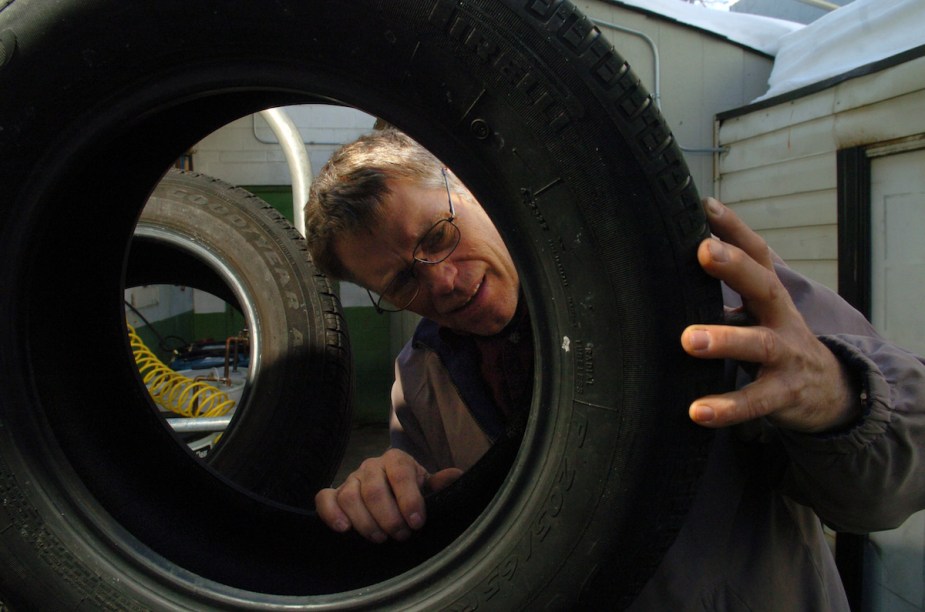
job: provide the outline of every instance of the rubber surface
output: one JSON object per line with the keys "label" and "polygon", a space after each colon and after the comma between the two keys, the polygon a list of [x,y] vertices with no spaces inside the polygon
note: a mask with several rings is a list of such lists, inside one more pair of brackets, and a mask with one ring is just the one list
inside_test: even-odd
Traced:
{"label": "rubber surface", "polygon": [[147,284],[170,284],[202,289],[224,298],[245,314],[254,355],[249,380],[233,421],[207,459],[212,467],[235,483],[262,496],[300,508],[310,508],[317,490],[330,484],[339,467],[349,437],[351,421],[352,364],[347,333],[340,304],[328,280],[318,272],[311,261],[303,238],[276,210],[253,194],[204,175],[171,170],[157,185],[142,213],[128,254],[125,287]]}
{"label": "rubber surface", "polygon": [[[689,401],[721,387],[721,366],[689,359],[680,349],[679,335],[687,323],[716,321],[722,312],[719,286],[699,271],[694,249],[709,232],[684,160],[651,99],[618,53],[571,3],[558,0],[277,0],[273,2],[69,0],[14,0],[0,10],[0,91],[16,93],[0,97],[0,287],[0,487],[5,511],[0,539],[0,589],[28,607],[221,608],[565,609],[625,607],[644,584],[683,522],[710,437],[686,418]],[[496,222],[518,265],[534,324],[537,354],[534,404],[521,442],[515,434],[447,492],[430,500],[428,527],[406,544],[377,547],[326,532],[313,515],[267,503],[194,466],[150,413],[129,362],[120,320],[123,260],[139,210],[166,167],[200,138],[235,118],[267,107],[325,101],[358,107],[405,130],[442,158],[473,191]],[[105,375],[90,368],[62,368],[60,348],[84,340],[82,321],[100,321],[94,334],[95,362],[111,363]]]}

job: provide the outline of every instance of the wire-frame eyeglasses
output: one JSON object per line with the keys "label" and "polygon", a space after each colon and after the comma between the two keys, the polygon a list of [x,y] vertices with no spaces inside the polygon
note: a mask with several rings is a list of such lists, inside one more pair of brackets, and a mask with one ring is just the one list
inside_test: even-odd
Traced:
{"label": "wire-frame eyeglasses", "polygon": [[415,274],[415,267],[418,263],[426,265],[437,265],[446,260],[456,250],[461,238],[461,233],[455,222],[456,216],[448,181],[447,169],[441,169],[447,193],[450,216],[439,220],[432,225],[419,241],[413,250],[411,264],[395,276],[378,297],[367,289],[370,298],[378,314],[403,311],[411,304],[420,292],[420,284]]}

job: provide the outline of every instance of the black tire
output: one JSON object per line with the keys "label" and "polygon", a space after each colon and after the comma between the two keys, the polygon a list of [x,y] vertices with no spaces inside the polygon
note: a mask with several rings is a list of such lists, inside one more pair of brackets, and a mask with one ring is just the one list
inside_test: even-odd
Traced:
{"label": "black tire", "polygon": [[144,208],[133,237],[126,269],[125,287],[152,284],[176,284],[206,290],[235,306],[246,317],[252,352],[248,381],[232,422],[207,460],[218,472],[244,488],[278,502],[302,508],[311,507],[316,490],[329,485],[339,467],[350,433],[352,374],[348,340],[339,303],[327,279],[313,267],[304,239],[277,211],[251,193],[206,176],[171,170],[158,184]]}
{"label": "black tire", "polygon": [[[704,277],[694,251],[708,231],[685,163],[658,111],[621,58],[571,3],[559,0],[381,1],[279,0],[275,2],[70,0],[12,0],[0,12],[0,112],[0,262],[0,460],[0,484],[7,523],[0,536],[1,590],[30,607],[212,608],[293,606],[483,609],[619,607],[633,600],[683,521],[709,437],[686,418],[690,400],[720,387],[721,366],[685,358],[677,340],[686,323],[717,321],[722,309],[718,284]],[[197,468],[154,418],[132,370],[120,319],[122,263],[137,214],[165,167],[200,138],[233,119],[266,107],[330,100],[361,108],[406,130],[448,163],[475,192],[499,227],[518,264],[537,339],[534,403],[522,444],[501,444],[457,486],[430,502],[426,529],[404,545],[375,546],[327,532],[312,515],[268,504]],[[80,345],[86,320],[97,320],[93,362],[60,367],[61,347]]]}

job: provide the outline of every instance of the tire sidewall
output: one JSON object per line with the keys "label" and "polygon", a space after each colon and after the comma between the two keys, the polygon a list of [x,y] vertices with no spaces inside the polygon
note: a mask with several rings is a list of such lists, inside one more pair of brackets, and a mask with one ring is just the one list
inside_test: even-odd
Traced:
{"label": "tire sidewall", "polygon": [[[2,313],[23,316],[14,296],[27,295],[47,263],[27,244],[37,236],[62,237],[60,200],[65,189],[84,198],[79,182],[97,180],[90,161],[107,151],[126,152],[146,141],[146,150],[123,158],[128,171],[140,185],[126,195],[137,202],[173,155],[219,125],[258,106],[328,98],[359,106],[404,128],[446,161],[480,198],[501,231],[520,268],[537,338],[535,401],[525,441],[508,478],[476,524],[428,564],[330,604],[502,608],[525,606],[536,597],[568,605],[601,564],[616,574],[616,601],[638,588],[634,565],[651,566],[646,541],[661,520],[666,491],[689,486],[688,459],[703,443],[686,422],[686,403],[718,379],[682,358],[676,339],[682,327],[719,304],[696,271],[693,249],[706,232],[693,189],[673,181],[679,169],[639,145],[653,112],[594,83],[611,74],[605,49],[567,3],[429,3],[425,10],[416,2],[370,3],[285,2],[269,7],[164,2],[152,9],[105,1],[70,3],[60,9],[54,24],[80,24],[80,32],[57,25],[42,33],[25,17],[37,3],[19,0],[0,13],[21,40],[17,55],[0,71],[0,87],[16,86],[34,104],[28,111],[0,102],[0,114],[17,127],[0,133],[0,148],[21,153],[0,175],[0,187],[12,195],[0,233],[7,261],[30,260],[25,270],[4,269],[2,279],[17,290],[0,302]],[[213,582],[203,592],[180,580],[170,588],[217,607],[228,589]],[[56,395],[11,391],[2,403],[47,406]],[[2,340],[17,355],[41,341],[7,327]],[[48,79],[26,79],[67,49],[93,44],[80,58],[65,53]],[[117,589],[150,598],[152,580],[134,575]],[[41,464],[16,434],[1,453]],[[66,534],[71,529],[40,502],[35,502],[49,527]],[[107,221],[113,235],[128,234],[132,212]],[[612,568],[613,544],[600,545],[601,534],[627,550],[627,561]],[[35,374],[12,367],[8,381],[21,386]],[[164,45],[157,24],[185,45]],[[186,120],[171,141],[161,130]],[[89,232],[98,216],[90,212],[80,224]],[[644,478],[647,469],[665,478]],[[235,95],[251,87],[259,93]]]}
{"label": "tire sidewall", "polygon": [[[331,353],[309,347],[327,348],[330,319],[342,315],[330,283],[316,271],[308,256],[304,240],[283,218],[255,196],[210,177],[171,170],[158,184],[143,210],[136,231],[167,248],[184,251],[189,259],[206,264],[224,282],[245,314],[251,355],[248,382],[233,421],[209,457],[209,464],[223,476],[253,492],[295,507],[309,507],[318,489],[329,485],[340,464],[349,435],[352,379],[349,361],[340,358],[342,351]],[[184,270],[158,272],[176,275],[195,288],[196,278],[183,278]],[[133,251],[129,251],[129,266],[135,263]],[[156,261],[143,263],[146,268],[158,265]],[[156,252],[143,254],[147,258],[157,258]],[[340,361],[334,369],[326,362]]]}

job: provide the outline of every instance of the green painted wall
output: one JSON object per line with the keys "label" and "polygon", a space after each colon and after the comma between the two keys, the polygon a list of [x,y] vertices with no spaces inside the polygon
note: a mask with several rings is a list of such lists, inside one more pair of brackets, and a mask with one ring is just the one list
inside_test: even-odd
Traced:
{"label": "green painted wall", "polygon": [[382,424],[388,422],[391,388],[394,377],[393,360],[389,350],[390,334],[389,318],[378,315],[372,307],[346,307],[344,313],[348,328],[355,371],[355,394],[354,419],[359,424]]}
{"label": "green painted wall", "polygon": [[[141,326],[135,330],[147,347],[155,353],[161,361],[168,364],[174,357],[170,349],[198,340],[213,340],[217,342],[223,342],[230,336],[236,335],[246,327],[244,316],[228,305],[224,313],[195,314],[191,311],[152,323],[153,330],[147,326]],[[162,337],[167,347],[161,346]]]}
{"label": "green painted wall", "polygon": [[290,186],[243,186],[244,189],[256,195],[271,205],[288,219],[290,223],[294,222],[292,190]]}
{"label": "green painted wall", "polygon": [[[165,364],[170,362],[173,357],[170,349],[182,344],[181,340],[190,341],[193,327],[193,312],[189,311],[173,317],[155,322],[151,327],[144,325],[136,328],[136,332],[147,347]],[[167,347],[161,346],[161,339],[163,339]]]}

